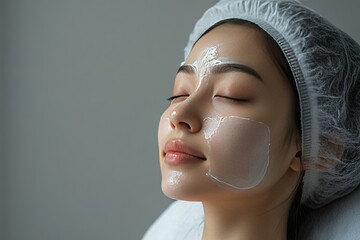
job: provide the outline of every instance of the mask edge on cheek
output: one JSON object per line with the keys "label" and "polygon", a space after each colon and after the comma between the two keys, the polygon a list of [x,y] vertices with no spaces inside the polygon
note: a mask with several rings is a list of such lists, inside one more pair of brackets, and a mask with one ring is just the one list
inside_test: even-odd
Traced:
{"label": "mask edge on cheek", "polygon": [[[214,129],[211,130],[212,134],[208,134],[209,138],[207,142],[210,155],[216,156],[219,158],[223,158],[217,153],[222,150],[215,146],[214,142],[214,138],[219,138],[219,135],[223,135],[222,137],[226,140],[226,133],[225,136],[221,127],[225,124],[226,128],[225,132],[229,135],[239,137],[234,133],[237,126],[236,125],[240,126],[247,125],[249,129],[248,129],[243,132],[248,132],[250,128],[253,131],[257,131],[259,136],[263,138],[263,142],[260,141],[258,145],[252,145],[245,148],[242,149],[243,152],[239,152],[233,156],[225,154],[222,155],[230,166],[226,167],[222,164],[210,162],[209,170],[206,174],[208,177],[224,186],[240,190],[251,189],[261,184],[267,173],[268,168],[270,164],[270,128],[265,123],[253,120],[249,118],[244,118],[236,116],[231,116],[221,117],[217,116],[215,120],[213,120],[219,124],[204,124],[204,126],[214,125],[218,126]],[[239,159],[236,158],[241,155],[247,155],[247,166],[244,162],[244,158],[242,164],[238,164]],[[244,179],[245,173],[244,171],[241,175],[241,169],[247,169],[251,172],[247,174],[249,179]],[[256,173],[257,169],[250,166],[256,163],[260,170]],[[255,148],[257,146],[262,149],[257,149],[250,151],[251,147]],[[245,146],[245,138],[240,137],[241,140]],[[236,175],[236,169],[239,172],[237,177],[233,177]],[[236,145],[232,144],[233,149],[236,149]],[[206,118],[204,122],[209,119],[215,119],[213,118]],[[206,129],[204,129],[204,135],[206,135]],[[226,175],[232,175],[231,179]],[[248,153],[244,154],[244,151],[248,151]],[[223,143],[227,141],[219,141]],[[211,156],[212,161],[215,161]],[[263,154],[258,155],[259,152]],[[229,122],[229,119],[233,120]]]}

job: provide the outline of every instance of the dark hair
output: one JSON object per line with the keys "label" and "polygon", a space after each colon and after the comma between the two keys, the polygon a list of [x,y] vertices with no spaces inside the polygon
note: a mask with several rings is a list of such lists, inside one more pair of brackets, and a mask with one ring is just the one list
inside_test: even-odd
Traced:
{"label": "dark hair", "polygon": [[304,214],[303,207],[301,204],[301,200],[303,185],[302,176],[296,190],[295,189],[295,194],[291,205],[290,208],[288,216],[287,229],[287,239],[290,240],[298,240],[299,238],[299,230],[304,217]]}
{"label": "dark hair", "polygon": [[[285,56],[276,42],[272,37],[259,27],[255,24],[246,20],[238,19],[226,19],[219,22],[212,26],[208,29],[200,36],[198,40],[207,33],[213,29],[218,26],[226,23],[242,25],[255,26],[259,31],[263,33],[267,42],[268,46],[267,46],[274,58],[274,60],[281,70],[285,75],[288,80],[295,98],[295,107],[294,111],[296,127],[300,134],[301,134],[300,106],[298,93],[294,77]],[[287,240],[297,240],[299,237],[299,229],[304,217],[303,207],[301,204],[301,200],[303,185],[303,173],[300,179],[299,178],[299,183],[295,189],[294,194],[290,208],[288,217],[287,230]]]}

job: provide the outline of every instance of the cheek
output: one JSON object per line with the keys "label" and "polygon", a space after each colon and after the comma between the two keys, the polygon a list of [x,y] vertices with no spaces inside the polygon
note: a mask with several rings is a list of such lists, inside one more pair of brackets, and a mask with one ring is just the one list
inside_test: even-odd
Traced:
{"label": "cheek", "polygon": [[295,127],[295,118],[291,111],[291,106],[289,106],[278,104],[279,107],[282,111],[275,109],[273,112],[273,118],[268,120],[271,131],[271,151],[270,155],[271,163],[271,170],[279,175],[283,174],[287,171],[292,159],[295,155],[294,149],[297,149],[297,142],[296,137],[297,135]]}
{"label": "cheek", "polygon": [[263,179],[266,173],[269,162],[270,130],[265,124],[244,118],[236,117],[223,117],[219,119],[206,118],[204,135],[207,141],[209,148],[209,154],[210,166],[208,176],[221,184],[237,189],[251,189],[258,185]]}
{"label": "cheek", "polygon": [[172,129],[171,130],[170,120],[169,116],[168,111],[165,111],[161,117],[159,122],[158,131],[158,144],[159,148],[163,145],[166,140],[166,137],[169,136],[170,133]]}

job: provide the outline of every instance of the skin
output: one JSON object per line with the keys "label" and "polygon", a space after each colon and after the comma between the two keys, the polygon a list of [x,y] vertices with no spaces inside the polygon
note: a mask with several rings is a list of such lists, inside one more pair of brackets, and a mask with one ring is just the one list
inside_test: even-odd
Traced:
{"label": "skin", "polygon": [[[250,25],[239,25],[226,23],[214,28],[199,39],[184,64],[192,64],[202,57],[207,49],[217,45],[218,53],[217,57],[229,59],[245,64],[255,70],[261,77],[261,81],[253,75],[242,71],[230,71],[222,73],[208,73],[205,84],[198,85],[200,80],[197,74],[187,71],[181,71],[177,74],[174,85],[173,95],[182,95],[172,101],[161,117],[159,131],[159,141],[160,163],[162,178],[162,191],[171,198],[193,201],[202,201],[204,208],[205,216],[203,240],[218,239],[242,239],[253,240],[257,239],[280,240],[286,239],[287,219],[292,199],[301,175],[300,133],[296,130],[294,108],[295,100],[288,80],[274,59],[273,53],[269,50],[264,34],[255,27]],[[202,131],[204,119],[215,113],[219,114],[237,116],[251,119],[266,124],[269,128],[271,133],[270,146],[270,164],[265,178],[260,185],[248,190],[237,190],[225,187],[210,179],[206,174],[209,167],[209,162],[217,160],[208,155],[208,149]],[[179,139],[197,151],[205,156],[206,160],[172,166],[166,163],[164,149],[167,142],[172,139]],[[169,184],[169,178],[174,172],[178,174],[175,184]],[[246,99],[242,102],[231,100],[227,97]]]}

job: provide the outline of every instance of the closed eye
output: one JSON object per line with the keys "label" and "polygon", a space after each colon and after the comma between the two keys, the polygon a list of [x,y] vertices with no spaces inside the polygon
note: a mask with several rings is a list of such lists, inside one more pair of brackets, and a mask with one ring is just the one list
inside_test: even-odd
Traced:
{"label": "closed eye", "polygon": [[171,102],[172,101],[176,99],[182,98],[186,98],[190,95],[183,94],[185,95],[175,95],[168,98],[167,100]]}
{"label": "closed eye", "polygon": [[247,99],[235,98],[227,96],[217,95],[214,96],[217,97],[222,98],[236,102],[246,102],[250,100]]}

